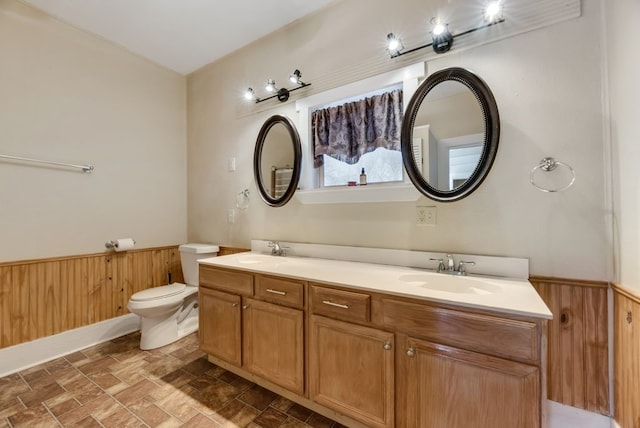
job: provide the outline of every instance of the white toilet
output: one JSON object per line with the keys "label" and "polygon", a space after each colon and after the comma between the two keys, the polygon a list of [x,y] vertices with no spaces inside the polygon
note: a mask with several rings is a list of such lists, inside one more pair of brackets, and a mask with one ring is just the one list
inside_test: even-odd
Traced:
{"label": "white toilet", "polygon": [[198,292],[199,276],[198,259],[216,256],[219,250],[218,245],[185,243],[179,247],[183,274],[186,284],[176,283],[152,288],[141,291],[132,295],[127,306],[131,312],[141,317],[141,336],[140,349],[147,350],[157,348],[173,342],[197,330],[198,326]]}

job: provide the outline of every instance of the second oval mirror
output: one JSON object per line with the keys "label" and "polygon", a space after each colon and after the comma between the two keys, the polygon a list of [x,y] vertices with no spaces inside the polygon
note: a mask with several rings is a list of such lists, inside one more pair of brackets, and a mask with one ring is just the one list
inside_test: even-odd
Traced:
{"label": "second oval mirror", "polygon": [[285,205],[291,198],[295,192],[299,181],[301,164],[301,145],[299,136],[294,124],[289,118],[279,115],[274,115],[267,119],[260,129],[256,143],[254,154],[254,177],[261,197],[268,205],[276,207]]}
{"label": "second oval mirror", "polygon": [[496,102],[490,90],[483,80],[469,71],[461,68],[449,68],[432,74],[419,87],[410,101],[403,121],[401,143],[403,159],[407,173],[418,190],[431,199],[444,202],[454,201],[463,198],[472,192],[481,184],[492,165],[497,150],[499,138],[499,118]]}

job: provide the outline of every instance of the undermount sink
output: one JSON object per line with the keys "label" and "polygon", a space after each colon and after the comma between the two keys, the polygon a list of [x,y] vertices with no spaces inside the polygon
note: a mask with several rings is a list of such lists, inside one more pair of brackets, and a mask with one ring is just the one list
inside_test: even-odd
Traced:
{"label": "undermount sink", "polygon": [[460,294],[469,294],[484,295],[496,293],[502,291],[502,286],[489,279],[464,276],[458,276],[434,273],[419,273],[415,274],[400,275],[399,280],[420,287],[436,291]]}

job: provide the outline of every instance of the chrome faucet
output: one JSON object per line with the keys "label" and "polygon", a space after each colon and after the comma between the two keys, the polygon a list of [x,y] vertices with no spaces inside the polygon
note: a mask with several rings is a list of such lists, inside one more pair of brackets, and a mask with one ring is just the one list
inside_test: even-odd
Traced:
{"label": "chrome faucet", "polygon": [[279,242],[280,241],[270,241],[268,244],[269,247],[272,248],[271,255],[278,256],[286,256],[286,251],[289,247],[282,246]]}
{"label": "chrome faucet", "polygon": [[445,260],[442,258],[430,258],[431,261],[438,261],[437,273],[445,273],[453,275],[466,275],[467,273],[465,266],[470,265],[475,265],[476,263],[472,261],[460,261],[456,269],[454,259],[452,254],[446,254],[446,267],[445,264]]}

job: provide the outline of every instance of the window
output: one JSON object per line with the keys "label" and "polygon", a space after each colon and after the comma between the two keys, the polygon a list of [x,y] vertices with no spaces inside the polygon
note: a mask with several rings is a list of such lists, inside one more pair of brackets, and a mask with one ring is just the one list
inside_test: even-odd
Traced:
{"label": "window", "polygon": [[403,112],[401,84],[375,92],[313,108],[311,112],[311,137],[314,154],[314,164],[323,186],[344,186],[353,181],[357,182],[362,169],[366,171],[368,183],[403,181],[403,169],[400,148],[400,134]]}

